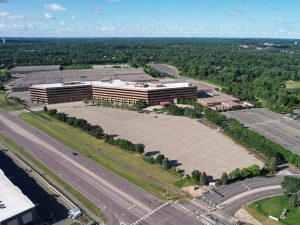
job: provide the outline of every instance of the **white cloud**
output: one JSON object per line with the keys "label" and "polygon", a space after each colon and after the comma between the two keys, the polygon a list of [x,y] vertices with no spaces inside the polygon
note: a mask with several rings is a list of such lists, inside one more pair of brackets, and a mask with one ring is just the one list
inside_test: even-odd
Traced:
{"label": "white cloud", "polygon": [[286,22],[286,20],[284,18],[280,17],[278,17],[277,20],[277,24],[285,24]]}
{"label": "white cloud", "polygon": [[229,14],[229,16],[234,17],[239,17],[245,14],[245,12],[240,10],[234,10],[235,11],[231,11]]}
{"label": "white cloud", "polygon": [[73,20],[76,20],[77,19],[76,16],[72,15],[74,16],[71,16],[72,21]]}
{"label": "white cloud", "polygon": [[55,4],[46,4],[43,6],[47,9],[49,9],[55,11],[64,11],[68,10],[64,7],[60,5],[53,3]]}
{"label": "white cloud", "polygon": [[113,27],[99,27],[95,29],[97,33],[98,32],[111,32],[115,31],[115,28]]}
{"label": "white cloud", "polygon": [[5,29],[6,25],[5,27],[5,24],[0,24],[0,30]]}
{"label": "white cloud", "polygon": [[64,21],[60,21],[59,25],[61,26],[65,26],[65,22]]}
{"label": "white cloud", "polygon": [[9,12],[5,11],[1,11],[3,12],[0,12],[0,17],[6,17],[10,15]]}
{"label": "white cloud", "polygon": [[13,20],[21,20],[25,19],[25,16],[23,15],[11,15],[9,18]]}
{"label": "white cloud", "polygon": [[95,13],[99,15],[100,14],[102,13],[102,9],[99,7],[98,6],[94,7],[94,9]]}
{"label": "white cloud", "polygon": [[45,12],[44,17],[47,19],[54,19],[54,16],[50,15],[52,14],[46,13]]}

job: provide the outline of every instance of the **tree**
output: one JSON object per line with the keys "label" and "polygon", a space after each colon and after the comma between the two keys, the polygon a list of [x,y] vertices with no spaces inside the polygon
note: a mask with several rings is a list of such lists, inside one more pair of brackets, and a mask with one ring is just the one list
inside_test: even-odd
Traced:
{"label": "tree", "polygon": [[223,186],[224,185],[228,184],[229,180],[228,174],[227,173],[223,173],[221,178],[221,182]]}
{"label": "tree", "polygon": [[162,168],[166,169],[170,169],[171,167],[170,160],[169,162],[168,158],[164,158],[161,165],[162,165]]}
{"label": "tree", "polygon": [[206,172],[202,172],[201,174],[200,181],[200,185],[208,185],[208,178],[206,174]]}
{"label": "tree", "polygon": [[0,90],[4,90],[4,86],[0,81]]}
{"label": "tree", "polygon": [[143,109],[143,102],[140,100],[136,102],[133,106],[133,108],[137,111],[139,111]]}
{"label": "tree", "polygon": [[144,152],[145,146],[144,144],[139,144],[141,143],[135,145],[135,151],[141,154],[145,153]]}
{"label": "tree", "polygon": [[282,188],[285,189],[285,193],[288,194],[292,194],[298,192],[300,189],[300,179],[293,177],[289,176],[285,176],[284,179],[281,184]]}
{"label": "tree", "polygon": [[104,133],[104,131],[101,127],[97,127],[95,131],[95,137],[99,139],[99,138],[103,137]]}
{"label": "tree", "polygon": [[273,158],[270,158],[266,164],[266,167],[270,173],[275,173],[277,170],[277,161],[275,157],[271,157]]}
{"label": "tree", "polygon": [[250,172],[252,177],[255,177],[260,175],[260,167],[258,165],[254,164],[253,165],[249,167]]}
{"label": "tree", "polygon": [[199,170],[194,170],[194,172],[193,170],[191,174],[192,178],[193,179],[198,182],[200,181],[201,173]]}
{"label": "tree", "polygon": [[49,109],[48,112],[49,115],[52,116],[56,115],[57,111],[56,109]]}
{"label": "tree", "polygon": [[298,190],[298,192],[292,194],[292,196],[290,198],[290,204],[294,207],[299,207],[300,205],[300,190]]}
{"label": "tree", "polygon": [[156,158],[156,162],[157,164],[162,165],[163,161],[165,157],[163,154],[159,154]]}
{"label": "tree", "polygon": [[241,172],[239,168],[236,169],[229,173],[229,178],[234,181],[239,180],[241,177]]}
{"label": "tree", "polygon": [[114,138],[110,136],[112,135],[106,134],[104,136],[104,141],[107,143],[112,139]]}

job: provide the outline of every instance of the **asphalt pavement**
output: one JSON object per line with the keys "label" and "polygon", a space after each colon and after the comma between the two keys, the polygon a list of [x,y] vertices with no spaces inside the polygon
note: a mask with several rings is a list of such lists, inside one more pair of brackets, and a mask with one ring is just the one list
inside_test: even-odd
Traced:
{"label": "asphalt pavement", "polygon": [[73,150],[67,147],[40,131],[22,122],[12,115],[0,110],[0,132],[20,145],[51,169],[67,182],[101,208],[108,220],[108,224],[116,225],[122,222],[126,224],[152,224],[171,225],[202,224],[194,218],[185,214],[172,206],[172,205],[162,201],[128,182],[97,164],[90,159],[80,155],[75,156],[72,154]]}

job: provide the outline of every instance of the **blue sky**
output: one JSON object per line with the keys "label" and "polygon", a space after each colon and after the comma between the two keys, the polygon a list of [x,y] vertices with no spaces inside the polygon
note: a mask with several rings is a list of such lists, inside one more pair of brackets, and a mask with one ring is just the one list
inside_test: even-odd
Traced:
{"label": "blue sky", "polygon": [[300,1],[296,0],[0,0],[0,36],[45,37],[262,37],[285,38],[300,38]]}

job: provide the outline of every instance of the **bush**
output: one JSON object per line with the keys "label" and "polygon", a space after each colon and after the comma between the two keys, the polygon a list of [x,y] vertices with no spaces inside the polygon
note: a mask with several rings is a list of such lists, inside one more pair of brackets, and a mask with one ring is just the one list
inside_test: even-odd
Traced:
{"label": "bush", "polygon": [[193,170],[195,171],[192,171],[191,175],[192,179],[193,179],[198,182],[200,182],[201,174],[202,173],[198,170]]}
{"label": "bush", "polygon": [[143,159],[147,162],[151,163],[152,164],[156,163],[155,159],[152,157],[143,157]]}
{"label": "bush", "polygon": [[57,111],[56,109],[49,109],[48,112],[49,115],[52,116],[56,115]]}

